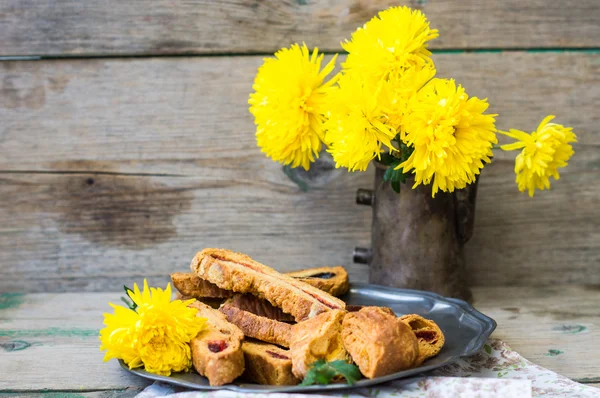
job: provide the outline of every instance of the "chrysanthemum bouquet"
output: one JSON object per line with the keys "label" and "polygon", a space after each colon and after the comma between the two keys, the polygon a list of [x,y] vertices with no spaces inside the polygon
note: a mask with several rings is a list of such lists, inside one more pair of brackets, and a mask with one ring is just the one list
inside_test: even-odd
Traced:
{"label": "chrysanthemum bouquet", "polygon": [[499,146],[504,150],[521,150],[515,165],[516,180],[519,190],[533,196],[535,189],[549,189],[551,176],[559,180],[558,169],[565,166],[574,152],[570,143],[577,141],[571,128],[550,122],[554,116],[546,117],[535,132],[528,134],[520,130],[498,131],[495,126],[496,114],[487,114],[488,100],[469,96],[463,87],[452,79],[435,78],[436,70],[427,47],[429,41],[438,37],[438,31],[431,28],[423,12],[405,7],[393,7],[380,13],[353,33],[351,40],[341,43],[348,54],[340,73],[325,81],[334,68],[337,55],[321,70],[323,57],[316,48],[311,53],[305,44],[282,49],[264,61],[257,74],[249,101],[250,111],[255,117],[257,143],[268,157],[283,164],[308,170],[325,144],[337,167],[346,167],[350,171],[364,171],[374,158],[389,167],[383,178],[397,191],[410,175],[414,176],[414,187],[423,184],[432,184],[432,196],[439,191],[452,192],[474,182],[484,165],[491,162],[492,151],[497,145],[497,132],[515,139],[515,143]]}

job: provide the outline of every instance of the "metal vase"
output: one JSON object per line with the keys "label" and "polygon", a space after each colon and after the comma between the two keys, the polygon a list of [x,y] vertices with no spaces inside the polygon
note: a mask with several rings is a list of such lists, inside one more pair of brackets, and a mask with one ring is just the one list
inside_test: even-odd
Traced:
{"label": "metal vase", "polygon": [[383,177],[386,167],[376,162],[375,191],[360,189],[357,194],[357,203],[373,206],[373,215],[371,249],[357,248],[355,252],[355,262],[368,263],[370,267],[369,278],[370,283],[395,287],[430,291],[446,296],[470,300],[471,294],[465,273],[464,245],[471,237],[473,228],[477,181],[466,188],[452,193],[439,192],[432,198],[431,185],[421,185],[412,190],[414,180],[410,178],[401,187],[400,193],[394,192],[389,181],[383,183]]}

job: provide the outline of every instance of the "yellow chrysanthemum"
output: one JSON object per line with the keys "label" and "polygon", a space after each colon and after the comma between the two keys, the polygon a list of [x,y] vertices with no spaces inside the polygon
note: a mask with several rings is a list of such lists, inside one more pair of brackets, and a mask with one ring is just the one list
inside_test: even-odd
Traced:
{"label": "yellow chrysanthemum", "polygon": [[395,129],[387,124],[388,119],[385,112],[386,107],[390,107],[389,100],[393,97],[390,93],[385,91],[390,89],[382,83],[375,85],[370,85],[357,74],[349,73],[341,77],[336,88],[331,94],[328,102],[330,111],[325,127],[327,131],[325,139],[337,167],[345,167],[352,171],[364,171],[372,159],[380,154],[382,145],[392,148],[391,141],[397,133]]}
{"label": "yellow chrysanthemum", "polygon": [[401,132],[404,139],[403,118],[409,111],[409,104],[420,89],[424,87],[435,75],[436,71],[433,64],[429,63],[420,68],[413,68],[409,69],[401,76],[397,79],[385,81],[383,84],[389,88],[385,92],[386,95],[391,96],[384,104],[385,108],[385,112],[388,118],[388,124]]}
{"label": "yellow chrysanthemum", "polygon": [[561,124],[549,123],[555,116],[549,115],[541,122],[536,131],[529,134],[519,130],[512,129],[508,132],[499,132],[519,141],[514,143],[500,146],[504,151],[522,149],[521,153],[516,158],[515,167],[516,181],[521,192],[528,190],[529,197],[533,197],[536,188],[542,190],[551,188],[549,178],[553,177],[557,181],[560,177],[558,169],[567,166],[568,161],[574,153],[573,148],[569,143],[577,142],[577,138],[570,128],[566,128]]}
{"label": "yellow chrysanthemum", "polygon": [[275,53],[275,58],[267,58],[259,69],[253,87],[255,92],[249,96],[250,112],[254,115],[257,128],[256,135],[258,145],[267,156],[285,165],[289,164],[293,167],[302,166],[307,171],[321,149],[324,136],[323,126],[325,109],[324,100],[335,81],[335,77],[324,84],[324,79],[335,67],[335,56],[321,71],[322,54],[315,48],[311,55],[306,45],[301,46],[294,44],[289,49],[285,48]]}
{"label": "yellow chrysanthemum", "polygon": [[381,12],[352,34],[351,40],[341,44],[349,54],[343,65],[344,69],[377,79],[392,80],[399,78],[409,68],[421,68],[424,64],[431,63],[431,52],[427,49],[428,41],[438,37],[438,30],[430,28],[428,20],[421,11],[402,6],[390,8]]}
{"label": "yellow chrysanthemum", "polygon": [[413,172],[416,176],[413,188],[421,184],[429,184],[433,178],[432,197],[439,190],[451,192],[464,187],[469,183],[474,182],[485,162],[489,164],[493,144],[497,143],[494,115],[484,114],[488,107],[487,101],[475,97],[469,98],[463,87],[455,84],[454,80],[432,79],[411,101],[409,114],[404,117],[404,127],[406,131],[405,141],[408,146],[414,147],[414,151],[406,161],[399,165],[396,169],[402,168],[405,173]]}
{"label": "yellow chrysanthemum", "polygon": [[189,341],[206,327],[206,319],[196,317],[197,310],[186,306],[195,300],[171,300],[172,293],[170,283],[164,291],[159,288],[148,288],[147,280],[144,280],[144,289],[141,293],[136,283],[133,292],[128,294],[137,306],[136,311],[117,305],[109,303],[114,309],[114,314],[104,313],[104,327],[100,332],[101,350],[106,350],[104,362],[114,358],[122,359],[131,369],[142,366],[149,372],[169,376],[171,372],[188,371],[192,365]]}

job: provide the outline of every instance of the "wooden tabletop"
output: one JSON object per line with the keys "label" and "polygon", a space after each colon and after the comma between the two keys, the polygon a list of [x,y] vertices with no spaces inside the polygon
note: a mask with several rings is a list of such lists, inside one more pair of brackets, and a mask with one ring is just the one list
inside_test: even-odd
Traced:
{"label": "wooden tabletop", "polygon": [[[60,392],[70,396],[85,397],[134,395],[148,383],[123,371],[115,360],[103,364],[99,346],[98,333],[103,321],[103,312],[109,310],[108,302],[118,302],[121,293],[67,293],[41,294],[1,294],[0,302],[0,396],[34,396],[40,393]],[[475,288],[475,307],[498,321],[498,327],[492,336],[503,340],[527,359],[579,382],[600,387],[600,320],[600,289],[581,286],[537,288],[509,287]]]}

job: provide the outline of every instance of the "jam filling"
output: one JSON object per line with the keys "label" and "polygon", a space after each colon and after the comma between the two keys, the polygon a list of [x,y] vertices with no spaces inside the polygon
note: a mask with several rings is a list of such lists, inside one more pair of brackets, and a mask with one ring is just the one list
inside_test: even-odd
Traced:
{"label": "jam filling", "polygon": [[217,341],[210,341],[207,343],[208,347],[209,350],[214,353],[218,353],[226,349],[228,345],[225,341],[221,340]]}
{"label": "jam filling", "polygon": [[310,292],[304,291],[304,292],[317,300],[326,306],[331,309],[335,309],[340,308],[337,306],[327,302],[320,297]]}
{"label": "jam filling", "polygon": [[[222,261],[231,262],[251,269],[257,272],[262,273],[264,273],[259,268],[250,264],[238,262],[235,262],[231,260],[224,257],[220,256],[213,255],[212,257],[218,260]],[[331,309],[335,309],[339,308],[338,306],[333,304],[329,303],[320,297],[313,293],[300,289],[300,290],[309,295],[320,302],[324,305]]]}
{"label": "jam filling", "polygon": [[428,342],[433,342],[438,339],[435,337],[437,336],[436,332],[427,330],[423,330],[421,331],[416,331],[415,333],[416,337]]}
{"label": "jam filling", "polygon": [[336,275],[336,274],[329,272],[325,272],[312,275],[305,277],[306,278],[312,278],[327,279],[331,279],[335,277]]}
{"label": "jam filling", "polygon": [[224,257],[220,256],[213,255],[212,257],[218,260],[223,261],[230,262],[249,268],[257,272],[262,273],[262,272],[259,268],[255,266],[250,264],[233,261]]}
{"label": "jam filling", "polygon": [[280,354],[272,351],[264,351],[268,354],[273,357],[278,359],[282,359],[289,360],[289,357]]}

